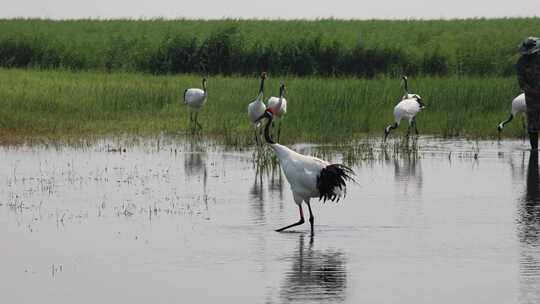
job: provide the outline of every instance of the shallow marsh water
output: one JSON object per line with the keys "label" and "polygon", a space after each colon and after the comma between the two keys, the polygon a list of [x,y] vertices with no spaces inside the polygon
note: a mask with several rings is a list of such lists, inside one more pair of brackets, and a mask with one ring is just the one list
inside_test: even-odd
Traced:
{"label": "shallow marsh water", "polygon": [[[266,170],[260,175],[253,164],[253,150],[235,151],[204,140],[161,138],[156,140],[109,139],[81,146],[5,146],[0,148],[0,292],[5,303],[169,303],[435,303],[539,303],[540,296],[540,180],[535,160],[530,162],[526,141],[487,142],[451,141],[423,138],[418,143],[419,150],[414,155],[385,153],[375,148],[368,157],[358,157],[353,165],[359,185],[351,185],[346,198],[338,203],[314,203],[315,235],[311,237],[307,223],[288,233],[277,233],[272,230],[296,221],[298,215],[285,179],[278,171]],[[294,149],[338,161],[349,159],[346,147],[295,145]]]}

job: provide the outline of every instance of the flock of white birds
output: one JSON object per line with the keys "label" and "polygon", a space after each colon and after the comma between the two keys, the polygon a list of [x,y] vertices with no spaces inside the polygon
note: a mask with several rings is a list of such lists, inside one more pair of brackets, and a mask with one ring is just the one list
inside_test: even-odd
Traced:
{"label": "flock of white birds", "polygon": [[[260,133],[262,121],[267,120],[264,129],[264,139],[279,160],[280,166],[290,186],[294,200],[299,210],[299,221],[276,230],[279,232],[304,223],[303,202],[308,208],[311,233],[314,233],[314,218],[310,202],[310,198],[318,198],[324,200],[339,201],[346,193],[347,182],[355,180],[354,170],[342,164],[333,164],[315,157],[300,154],[281,144],[274,142],[269,128],[275,118],[280,118],[277,140],[279,139],[281,120],[287,112],[287,101],[284,96],[286,89],[285,84],[281,83],[278,97],[272,96],[264,104],[264,84],[267,77],[267,73],[262,73],[260,77],[260,86],[256,98],[247,107],[248,117],[254,128],[256,143],[260,143]],[[420,95],[409,92],[407,76],[403,76],[402,83],[404,94],[394,109],[394,122],[384,129],[384,141],[392,130],[398,127],[402,119],[406,119],[409,123],[408,136],[412,128],[417,136],[416,116],[425,106]],[[195,88],[186,89],[184,93],[184,102],[190,109],[190,121],[194,128],[203,129],[198,120],[198,113],[207,100],[208,95],[206,78],[202,78],[203,89]],[[510,116],[504,121],[498,124],[497,128],[500,132],[517,114],[526,112],[525,95],[520,93],[512,102],[512,108]]]}

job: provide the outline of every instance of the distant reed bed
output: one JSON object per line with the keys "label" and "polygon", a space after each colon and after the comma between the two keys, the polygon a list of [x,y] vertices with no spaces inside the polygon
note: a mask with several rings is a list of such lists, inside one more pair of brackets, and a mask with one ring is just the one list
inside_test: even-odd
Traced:
{"label": "distant reed bed", "polygon": [[13,68],[25,68],[116,71],[161,74],[187,73],[219,75],[253,75],[265,70],[275,75],[285,75],[325,77],[329,76],[394,77],[402,74],[432,76],[508,76],[513,74],[517,45],[525,37],[536,33],[540,27],[540,18],[513,18],[506,19],[431,20],[383,21],[378,20],[354,21],[325,19],[313,21],[295,20],[288,21],[248,20],[83,20],[61,21],[30,19],[0,20],[0,67]]}

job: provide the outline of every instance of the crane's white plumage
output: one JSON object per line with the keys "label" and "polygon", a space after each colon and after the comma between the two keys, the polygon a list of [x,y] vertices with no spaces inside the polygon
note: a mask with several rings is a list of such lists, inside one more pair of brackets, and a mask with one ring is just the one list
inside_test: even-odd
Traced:
{"label": "crane's white plumage", "polygon": [[207,81],[206,78],[202,78],[202,83],[203,89],[195,88],[189,88],[184,91],[184,102],[190,109],[190,119],[191,123],[198,127],[202,129],[202,127],[198,121],[198,113],[202,107],[207,101],[208,93],[206,85]]}
{"label": "crane's white plumage", "polygon": [[512,102],[512,107],[511,112],[514,116],[520,113],[526,113],[527,107],[526,105],[525,94],[523,93],[514,98]]}
{"label": "crane's white plumage", "polygon": [[317,188],[317,179],[322,169],[331,164],[315,157],[303,155],[292,150],[285,146],[276,143],[270,145],[279,161],[285,176],[289,183],[294,196],[296,204],[301,204],[303,200],[315,197],[319,197],[320,194]]}
{"label": "crane's white plumage", "polygon": [[505,125],[511,121],[517,115],[521,113],[526,113],[527,109],[525,97],[525,93],[521,93],[513,99],[511,107],[511,113],[507,120],[503,121],[502,122],[498,124],[497,128],[499,132],[501,132]]}
{"label": "crane's white plumage", "polygon": [[190,88],[185,91],[184,96],[184,101],[187,106],[194,108],[198,110],[199,109],[203,106],[207,99],[207,93],[201,89],[195,88]]}
{"label": "crane's white plumage", "polygon": [[406,99],[399,102],[394,108],[394,117],[395,121],[399,126],[401,119],[407,119],[410,124],[415,116],[421,111],[422,107],[418,102],[416,98],[409,98],[411,99]]}
{"label": "crane's white plumage", "polygon": [[[300,214],[300,220],[296,223],[290,225],[276,230],[281,231],[304,223],[304,218],[302,208],[302,202],[305,202],[309,209],[310,217],[311,230],[313,233],[313,227],[314,219],[310,204],[310,199],[316,197],[320,199],[333,201],[338,200],[345,194],[346,188],[346,181],[353,180],[354,172],[349,168],[340,164],[331,164],[315,157],[303,155],[292,150],[287,147],[274,142],[271,138],[269,128],[273,118],[272,110],[269,108],[259,119],[266,117],[268,119],[264,132],[265,139],[272,149],[278,159],[285,176],[290,185],[294,200],[298,207]],[[280,99],[282,99],[284,88],[283,83],[280,88]]]}
{"label": "crane's white plumage", "polygon": [[281,117],[286,114],[287,110],[287,100],[283,97],[281,103],[280,104],[279,99],[281,98],[272,96],[268,99],[267,103],[268,107],[272,110],[274,116]]}
{"label": "crane's white plumage", "polygon": [[248,116],[251,122],[255,124],[256,124],[256,120],[265,112],[266,108],[266,106],[263,101],[262,96],[262,92],[256,97],[255,101],[251,102],[248,106]]}
{"label": "crane's white plumage", "polygon": [[195,88],[190,88],[185,90],[184,93],[184,103],[191,108],[198,111],[205,104],[207,100],[208,94],[206,87],[206,80],[204,77],[202,82],[203,86],[203,89]]}
{"label": "crane's white plumage", "polygon": [[406,99],[399,102],[394,108],[394,124],[389,125],[385,129],[385,140],[392,129],[394,129],[398,127],[402,119],[406,119],[409,124],[409,129],[413,126],[417,135],[418,133],[416,126],[415,116],[425,107],[420,96],[416,95],[416,97],[410,99]]}
{"label": "crane's white plumage", "polygon": [[262,115],[263,115],[266,109],[266,106],[263,101],[264,87],[264,82],[266,78],[266,73],[262,73],[261,75],[260,88],[259,92],[255,100],[249,104],[247,109],[248,111],[248,117],[253,124],[257,125],[257,119]]}

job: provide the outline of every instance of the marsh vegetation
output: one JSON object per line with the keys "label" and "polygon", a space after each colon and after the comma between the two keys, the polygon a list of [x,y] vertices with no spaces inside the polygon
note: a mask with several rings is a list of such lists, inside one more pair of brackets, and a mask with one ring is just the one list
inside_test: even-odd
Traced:
{"label": "marsh vegetation", "polygon": [[[47,136],[51,137],[132,133],[141,135],[165,133],[172,134],[189,134],[189,113],[182,102],[183,89],[201,84],[199,75],[181,75],[157,76],[128,73],[81,72],[61,71],[37,71],[10,69],[0,69],[0,129],[3,136]],[[332,142],[349,141],[364,137],[381,137],[385,126],[393,120],[393,108],[402,94],[398,78],[385,77],[373,79],[345,78],[320,78],[274,77],[270,75],[264,96],[278,95],[279,81],[286,81],[289,110],[283,121],[281,142]],[[520,92],[515,79],[500,77],[454,77],[420,77],[410,79],[411,90],[421,94],[427,106],[417,117],[419,133],[447,137],[458,136],[480,138],[497,137],[496,125],[508,115],[512,98]],[[252,127],[247,119],[246,108],[248,103],[254,99],[258,89],[258,77],[216,76],[208,80],[209,98],[199,118],[204,128],[203,133],[235,146],[247,146],[254,143]],[[523,135],[523,127],[518,118],[505,129],[502,136],[518,137]],[[401,137],[406,133],[407,123],[402,121],[402,126],[389,137]]]}
{"label": "marsh vegetation", "polygon": [[0,20],[0,67],[61,68],[75,70],[136,71],[157,74],[184,73],[204,73],[228,75],[252,75],[264,70],[274,75],[319,76],[351,76],[372,77],[387,75],[395,77],[403,74],[441,76],[457,75],[478,76],[508,76],[514,73],[513,66],[517,58],[516,48],[521,40],[540,28],[540,18],[514,18],[506,19],[429,20],[386,21],[382,20],[353,21],[327,19],[314,21],[292,20],[209,20],[71,20],[61,21],[30,19]]}

